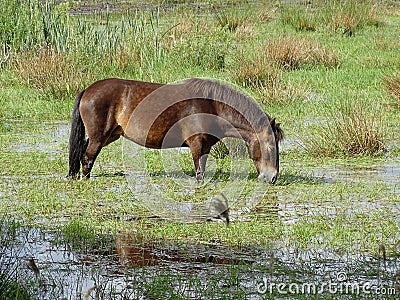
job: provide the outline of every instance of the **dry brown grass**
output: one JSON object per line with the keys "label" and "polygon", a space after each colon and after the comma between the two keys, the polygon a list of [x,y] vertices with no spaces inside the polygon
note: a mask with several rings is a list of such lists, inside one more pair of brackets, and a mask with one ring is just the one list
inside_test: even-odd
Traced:
{"label": "dry brown grass", "polygon": [[259,56],[254,59],[242,58],[238,61],[238,66],[236,70],[236,80],[239,84],[243,86],[257,89],[264,87],[275,87],[279,83],[281,76],[280,71],[271,64],[265,57]]}
{"label": "dry brown grass", "polygon": [[95,77],[94,72],[89,72],[88,68],[81,67],[76,59],[63,53],[59,53],[53,49],[44,49],[37,53],[27,53],[16,55],[13,61],[13,68],[18,78],[21,78],[29,86],[36,88],[44,93],[57,99],[73,96],[80,90],[86,87],[87,84],[93,81]]}
{"label": "dry brown grass", "polygon": [[383,82],[384,85],[391,95],[397,99],[399,107],[400,107],[400,75],[395,75],[391,76],[388,76],[384,77]]}
{"label": "dry brown grass", "polygon": [[249,23],[243,23],[243,24],[239,26],[236,30],[236,35],[239,41],[242,40],[254,37],[255,35],[255,33],[253,25]]}
{"label": "dry brown grass", "polygon": [[279,69],[269,62],[265,56],[259,55],[254,58],[250,58],[240,57],[237,62],[236,74],[236,81],[242,86],[252,88],[258,90],[266,88],[270,89],[272,91],[276,89],[279,84],[281,80],[281,74]]}
{"label": "dry brown grass", "polygon": [[257,12],[258,10],[257,17],[257,21],[262,23],[266,23],[271,21],[275,19],[276,17],[277,11],[277,7],[273,3],[264,1],[257,4]]}
{"label": "dry brown grass", "polygon": [[289,70],[295,70],[303,67],[321,65],[329,68],[338,66],[339,61],[335,52],[322,46],[317,42],[305,38],[289,37],[284,37],[284,38],[276,40],[270,43],[267,48],[267,54],[270,59],[284,69]]}
{"label": "dry brown grass", "polygon": [[389,35],[382,33],[377,33],[374,38],[373,41],[374,41],[374,45],[373,46],[377,49],[385,51],[390,50],[395,50],[400,49],[400,39],[398,39],[398,37],[387,36]]}

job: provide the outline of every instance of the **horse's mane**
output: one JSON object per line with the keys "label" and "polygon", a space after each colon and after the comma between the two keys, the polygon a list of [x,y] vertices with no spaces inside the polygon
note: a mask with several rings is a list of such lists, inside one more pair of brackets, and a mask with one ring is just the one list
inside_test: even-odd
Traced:
{"label": "horse's mane", "polygon": [[235,109],[239,113],[240,113],[257,129],[262,129],[269,125],[271,125],[277,141],[281,140],[283,137],[283,132],[280,128],[279,123],[275,123],[275,119],[272,119],[268,114],[264,112],[260,105],[251,98],[251,97],[240,91],[234,86],[227,83],[209,79],[196,78],[192,78],[184,81],[184,84],[195,94],[200,97],[221,102]]}

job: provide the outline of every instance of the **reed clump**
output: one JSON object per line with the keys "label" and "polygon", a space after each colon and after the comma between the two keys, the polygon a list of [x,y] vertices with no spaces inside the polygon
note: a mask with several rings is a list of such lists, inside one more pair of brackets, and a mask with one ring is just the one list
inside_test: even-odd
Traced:
{"label": "reed clump", "polygon": [[282,68],[286,70],[294,70],[306,67],[321,66],[328,68],[333,68],[339,66],[339,60],[337,54],[333,51],[321,45],[317,42],[306,38],[290,37],[284,37],[284,38],[273,40],[267,47],[267,57]]}
{"label": "reed clump", "polygon": [[341,101],[336,104],[326,108],[326,112],[327,118],[325,122],[319,125],[312,132],[314,136],[303,139],[303,143],[307,152],[316,157],[343,157],[365,155],[375,155],[383,152],[385,145],[385,139],[384,124],[381,116],[375,112],[380,111],[378,104],[372,105],[361,100],[354,101]]}
{"label": "reed clump", "polygon": [[282,9],[281,14],[281,19],[282,23],[293,27],[297,31],[315,31],[317,27],[318,23],[318,16],[312,12],[311,12],[304,8],[297,6],[287,6]]}
{"label": "reed clump", "polygon": [[383,22],[380,18],[380,6],[372,1],[351,0],[349,1],[333,1],[333,5],[325,5],[322,12],[322,21],[335,31],[345,34],[352,37],[358,30],[366,26],[379,26],[383,24]]}
{"label": "reed clump", "polygon": [[400,74],[396,75],[388,76],[384,77],[383,82],[384,85],[390,94],[391,95],[396,99],[397,99],[398,105],[400,108]]}
{"label": "reed clump", "polygon": [[249,18],[249,16],[244,12],[240,10],[223,10],[215,13],[215,17],[219,26],[222,28],[226,29],[231,32],[235,32],[239,27],[245,24],[245,23]]}

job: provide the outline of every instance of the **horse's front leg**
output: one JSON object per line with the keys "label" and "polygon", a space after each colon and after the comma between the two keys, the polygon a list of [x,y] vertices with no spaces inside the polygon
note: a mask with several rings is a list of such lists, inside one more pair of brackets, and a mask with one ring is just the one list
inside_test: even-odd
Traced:
{"label": "horse's front leg", "polygon": [[203,154],[196,160],[198,163],[197,167],[195,162],[196,178],[199,183],[200,182],[204,179],[205,168],[208,156],[208,152],[207,154]]}
{"label": "horse's front leg", "polygon": [[194,164],[195,172],[197,181],[202,181],[204,177],[205,168],[207,157],[207,155],[203,155],[200,147],[195,146],[191,146],[190,149],[191,149],[192,157]]}

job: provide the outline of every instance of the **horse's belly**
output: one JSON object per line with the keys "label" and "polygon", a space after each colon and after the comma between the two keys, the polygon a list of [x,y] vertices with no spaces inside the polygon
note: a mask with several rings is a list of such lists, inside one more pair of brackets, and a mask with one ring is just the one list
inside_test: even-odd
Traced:
{"label": "horse's belly", "polygon": [[125,132],[124,137],[130,140],[135,143],[148,148],[162,149],[167,148],[173,148],[180,147],[185,145],[185,141],[182,137],[182,135],[177,133],[171,132],[164,133],[164,132],[150,130],[147,133],[139,130],[130,130],[129,133]]}

